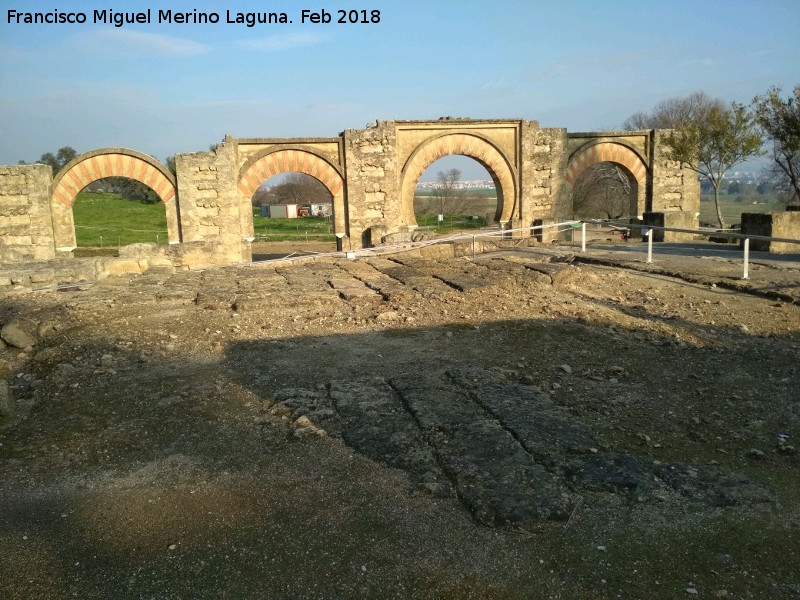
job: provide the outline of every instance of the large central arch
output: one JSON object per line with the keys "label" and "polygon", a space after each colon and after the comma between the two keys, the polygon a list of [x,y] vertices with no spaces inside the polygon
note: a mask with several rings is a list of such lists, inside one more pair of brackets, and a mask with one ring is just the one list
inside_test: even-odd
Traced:
{"label": "large central arch", "polygon": [[284,146],[264,150],[254,156],[244,164],[240,171],[238,185],[239,191],[250,199],[261,184],[272,176],[286,172],[300,172],[316,178],[328,189],[333,198],[334,234],[346,234],[346,224],[344,200],[344,179],[339,169],[319,153],[312,149],[301,146]]}
{"label": "large central arch", "polygon": [[60,249],[70,249],[76,246],[72,205],[78,193],[84,188],[95,181],[109,177],[123,177],[135,180],[148,186],[158,195],[165,207],[167,222],[168,238],[170,242],[176,243],[181,241],[180,223],[176,199],[177,192],[175,176],[154,157],[133,150],[121,148],[106,148],[82,154],[67,163],[54,178],[51,199],[51,210],[53,219],[55,246]]}
{"label": "large central arch", "polygon": [[420,144],[410,156],[402,170],[401,177],[401,221],[403,226],[416,227],[416,220],[413,207],[414,194],[419,178],[430,165],[440,158],[450,155],[463,155],[475,159],[488,171],[496,187],[498,204],[496,219],[502,223],[510,222],[517,204],[516,175],[511,162],[499,148],[483,136],[475,133],[444,133],[433,137]]}

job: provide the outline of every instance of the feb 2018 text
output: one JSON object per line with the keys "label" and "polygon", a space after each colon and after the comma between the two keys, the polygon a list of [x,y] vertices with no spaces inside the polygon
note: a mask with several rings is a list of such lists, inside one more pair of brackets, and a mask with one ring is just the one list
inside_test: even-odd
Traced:
{"label": "feb 2018 text", "polygon": [[[156,23],[163,24],[215,24],[219,23],[240,24],[251,27],[261,24],[290,24],[296,22],[286,12],[241,12],[226,10],[224,20],[219,13],[194,10],[187,12],[160,9],[156,11],[149,9],[136,12],[115,11],[110,9],[95,10],[90,13],[82,12],[64,12],[57,9],[45,12],[30,12],[7,9],[7,24],[74,24],[95,23],[110,24],[116,27],[137,23],[144,24]],[[330,12],[324,9],[314,10],[302,9],[295,17],[300,24],[377,24],[381,22],[381,11],[364,9],[356,10],[334,10]]]}

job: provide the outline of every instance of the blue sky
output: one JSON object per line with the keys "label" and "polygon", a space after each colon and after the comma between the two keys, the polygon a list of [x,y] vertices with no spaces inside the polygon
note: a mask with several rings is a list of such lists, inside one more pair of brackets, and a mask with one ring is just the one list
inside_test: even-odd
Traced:
{"label": "blue sky", "polygon": [[[659,101],[701,90],[727,101],[747,102],[774,84],[787,91],[800,82],[800,0],[734,1],[512,1],[292,2],[199,0],[195,2],[51,2],[0,0],[0,165],[35,160],[43,153],[69,144],[80,152],[106,147],[128,147],[163,158],[174,153],[204,150],[230,133],[236,137],[334,136],[346,128],[361,128],[374,119],[429,119],[447,115],[480,118],[521,118],[540,121],[541,126],[581,131],[617,128],[633,112],[650,109]],[[50,12],[86,12],[87,24],[8,24],[8,10]],[[152,23],[119,26],[92,23],[93,10],[142,11],[150,8]],[[218,12],[221,22],[209,25],[157,23],[158,10]],[[225,23],[227,12],[286,12],[293,23],[249,26]],[[338,9],[380,10],[379,24],[337,24]],[[331,24],[300,23],[302,7],[330,12]]]}

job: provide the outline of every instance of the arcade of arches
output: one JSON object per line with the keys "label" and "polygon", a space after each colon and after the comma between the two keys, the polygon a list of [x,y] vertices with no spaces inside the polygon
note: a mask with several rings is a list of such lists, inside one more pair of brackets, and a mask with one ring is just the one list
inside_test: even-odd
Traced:
{"label": "arcade of arches", "polygon": [[[225,138],[215,151],[176,155],[176,175],[148,155],[122,148],[102,149],[78,156],[53,177],[45,165],[0,166],[0,260],[48,259],[75,247],[72,201],[83,187],[106,176],[129,177],[150,186],[160,197],[166,210],[170,243],[207,242],[224,249],[228,262],[249,260],[253,229],[251,199],[258,186],[272,175],[294,171],[314,176],[329,190],[334,200],[334,230],[343,247],[356,249],[413,231],[416,225],[413,209],[414,189],[421,174],[440,157],[459,154],[473,158],[486,168],[497,188],[497,221],[506,230],[572,218],[571,188],[585,170],[599,162],[619,163],[637,184],[630,217],[639,218],[646,212],[680,211],[690,215],[699,211],[699,186],[695,172],[669,160],[664,150],[662,130],[613,132],[569,133],[563,128],[540,128],[536,121],[448,119],[433,121],[377,121],[362,129],[348,129],[335,138]],[[524,230],[513,235],[528,235]]]}

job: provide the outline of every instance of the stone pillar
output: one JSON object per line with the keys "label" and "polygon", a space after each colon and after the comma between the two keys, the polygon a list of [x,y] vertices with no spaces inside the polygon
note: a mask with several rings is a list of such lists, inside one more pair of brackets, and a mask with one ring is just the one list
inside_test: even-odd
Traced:
{"label": "stone pillar", "polygon": [[645,207],[647,212],[684,211],[694,215],[694,229],[699,225],[700,197],[700,185],[697,173],[684,164],[669,159],[668,152],[668,147],[664,140],[669,131],[665,130],[654,130],[652,136],[651,178],[648,182],[648,187],[650,191],[649,206]]}
{"label": "stone pillar", "polygon": [[371,226],[399,222],[401,227],[414,223],[412,206],[410,217],[400,205],[400,186],[399,179],[402,166],[397,164],[395,145],[396,138],[394,122],[378,122],[363,130],[347,130],[343,133],[346,171],[347,208],[345,231],[346,237],[343,241],[343,247],[356,249],[370,243],[379,243],[379,240],[371,240]]}
{"label": "stone pillar", "polygon": [[[54,258],[56,254],[50,192],[52,181],[52,172],[50,167],[45,165],[17,165],[0,167],[0,263],[6,263],[30,260],[45,260]],[[72,245],[74,247],[74,226],[70,230]],[[69,213],[69,226],[71,226],[71,210],[67,209]]]}
{"label": "stone pillar", "polygon": [[244,202],[237,186],[238,171],[235,158],[235,143],[230,143],[227,139],[212,152],[203,152],[176,155],[177,185],[179,203],[178,207],[183,242],[203,241],[219,245],[229,257],[231,263],[251,260],[250,243],[244,239],[252,236],[252,213],[247,202],[247,212],[242,209]]}
{"label": "stone pillar", "polygon": [[523,122],[522,133],[522,152],[520,210],[520,227],[530,227],[534,222],[551,223],[571,218],[571,210],[569,206],[568,187],[565,180],[567,136],[566,129],[560,128],[539,129],[537,122]]}

